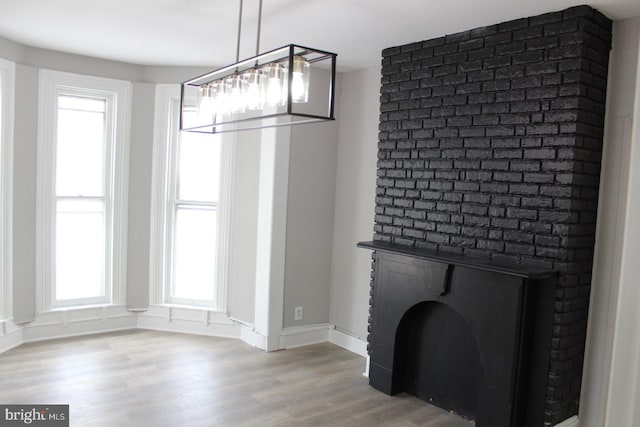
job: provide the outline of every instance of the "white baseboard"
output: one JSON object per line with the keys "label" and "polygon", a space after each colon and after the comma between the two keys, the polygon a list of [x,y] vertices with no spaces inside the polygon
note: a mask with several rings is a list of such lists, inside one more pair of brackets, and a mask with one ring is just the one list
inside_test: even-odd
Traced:
{"label": "white baseboard", "polygon": [[565,420],[559,424],[558,424],[553,427],[579,427],[579,420],[578,416],[574,416]]}
{"label": "white baseboard", "polygon": [[224,314],[208,310],[193,309],[181,307],[159,306],[151,306],[147,311],[137,314],[137,328],[144,329],[210,336],[226,338],[241,338],[241,327],[232,321]]}
{"label": "white baseboard", "polygon": [[132,329],[137,327],[137,315],[128,312],[125,306],[105,306],[68,310],[58,310],[39,314],[35,321],[22,327],[22,334],[23,342],[33,342],[61,338]]}
{"label": "white baseboard", "polygon": [[279,343],[279,349],[286,349],[316,344],[328,341],[328,337],[329,331],[332,326],[327,323],[322,324],[304,326],[284,328],[280,336]]}
{"label": "white baseboard", "polygon": [[7,351],[20,345],[24,342],[23,338],[22,329],[21,327],[17,326],[13,323],[12,319],[8,319],[6,320],[0,321],[0,353]]}
{"label": "white baseboard", "polygon": [[253,325],[245,324],[240,324],[240,334],[239,338],[246,343],[251,346],[262,350],[266,350],[267,342],[265,337],[255,331]]}
{"label": "white baseboard", "polygon": [[329,335],[328,340],[332,343],[346,349],[363,357],[367,357],[367,342],[359,338],[349,335],[334,328],[329,331]]}

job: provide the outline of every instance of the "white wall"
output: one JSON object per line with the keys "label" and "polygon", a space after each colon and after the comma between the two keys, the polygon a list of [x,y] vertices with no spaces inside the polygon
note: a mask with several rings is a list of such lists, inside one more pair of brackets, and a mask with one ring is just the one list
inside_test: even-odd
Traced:
{"label": "white wall", "polygon": [[[333,220],[336,176],[336,163],[338,132],[336,122],[325,122],[291,127],[291,135],[287,218],[284,309],[284,327],[292,327],[328,323],[329,315],[332,239]],[[294,321],[294,309],[297,305],[303,307],[303,320]]]}
{"label": "white wall", "polygon": [[35,270],[35,236],[36,184],[37,108],[38,86],[38,70],[32,67],[16,64],[16,77],[14,122],[13,213],[13,315],[16,323],[24,323],[34,319],[36,311]]}
{"label": "white wall", "polygon": [[128,227],[127,238],[127,292],[126,299],[128,307],[134,309],[146,308],[149,303],[149,267],[150,219],[152,168],[153,133],[148,130],[153,129],[154,119],[154,110],[148,107],[154,105],[155,99],[155,85],[144,83],[134,83],[133,88],[132,122],[129,163]]}
{"label": "white wall", "polygon": [[640,249],[640,91],[640,17],[615,22],[608,83],[606,120],[595,257],[586,352],[580,410],[580,426],[588,427],[638,425],[640,373],[640,318],[637,307],[640,302],[640,290],[638,286]]}
{"label": "white wall", "polygon": [[330,322],[340,331],[354,337],[366,340],[369,302],[369,281],[371,269],[371,251],[356,248],[357,242],[371,240],[373,235],[379,111],[380,67],[374,67],[369,69],[347,73],[342,75],[338,123],[339,127],[336,180],[336,195],[334,216],[331,285]]}
{"label": "white wall", "polygon": [[228,298],[228,312],[231,317],[250,324],[254,324],[257,231],[260,157],[261,153],[258,136],[260,131],[238,132],[235,137],[235,157],[243,161],[237,161],[233,179],[232,210],[230,244],[230,256]]}

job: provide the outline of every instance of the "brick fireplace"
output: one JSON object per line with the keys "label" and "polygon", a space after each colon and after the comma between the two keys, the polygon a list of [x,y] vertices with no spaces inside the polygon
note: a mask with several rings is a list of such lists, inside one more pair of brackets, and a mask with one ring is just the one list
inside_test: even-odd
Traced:
{"label": "brick fireplace", "polygon": [[[377,186],[374,243],[459,255],[501,264],[528,265],[558,273],[553,304],[552,326],[544,390],[544,425],[554,425],[577,413],[585,342],[595,230],[609,50],[611,42],[611,21],[591,7],[583,6],[503,23],[383,50]],[[375,301],[375,279],[372,286]]]}

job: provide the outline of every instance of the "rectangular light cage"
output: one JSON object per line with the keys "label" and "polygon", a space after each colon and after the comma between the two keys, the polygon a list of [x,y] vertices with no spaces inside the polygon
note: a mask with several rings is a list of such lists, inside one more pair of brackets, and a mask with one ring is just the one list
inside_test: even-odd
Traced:
{"label": "rectangular light cage", "polygon": [[334,98],[335,92],[336,54],[291,44],[216,70],[183,83],[181,87],[181,99],[180,130],[205,133],[215,133],[334,120]]}

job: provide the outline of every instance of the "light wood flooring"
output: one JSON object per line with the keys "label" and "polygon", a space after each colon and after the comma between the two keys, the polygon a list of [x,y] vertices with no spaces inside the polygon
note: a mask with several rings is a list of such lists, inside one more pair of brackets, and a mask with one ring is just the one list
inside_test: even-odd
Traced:
{"label": "light wood flooring", "polygon": [[70,404],[71,426],[137,427],[142,426],[176,427],[249,426],[388,426],[467,427],[475,425],[406,394],[390,397],[371,388],[362,374],[365,364],[362,357],[328,343],[270,353],[255,349],[238,340],[137,330],[26,344],[0,355],[0,404]]}

